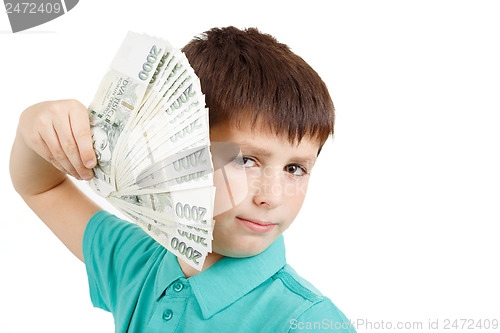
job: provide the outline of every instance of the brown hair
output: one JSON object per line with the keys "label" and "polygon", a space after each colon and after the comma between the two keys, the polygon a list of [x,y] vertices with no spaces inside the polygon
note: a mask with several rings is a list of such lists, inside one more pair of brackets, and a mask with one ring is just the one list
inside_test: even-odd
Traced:
{"label": "brown hair", "polygon": [[254,127],[258,121],[275,134],[287,134],[290,143],[299,142],[306,135],[319,140],[321,147],[330,134],[334,133],[334,106],[325,84],[316,72],[300,57],[293,53],[287,45],[280,43],[270,35],[261,33],[255,27],[243,30],[230,26],[225,28],[213,28],[194,38],[182,49],[199,78],[209,111],[210,127],[225,121],[233,122],[238,126],[249,119]]}

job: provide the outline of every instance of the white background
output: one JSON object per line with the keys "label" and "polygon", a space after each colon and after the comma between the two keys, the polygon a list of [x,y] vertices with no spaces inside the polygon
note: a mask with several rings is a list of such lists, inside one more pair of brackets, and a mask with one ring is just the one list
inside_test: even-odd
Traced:
{"label": "white background", "polygon": [[[215,26],[257,27],[290,46],[318,72],[329,87],[337,111],[336,138],[325,146],[314,170],[305,204],[293,225],[285,234],[288,262],[336,304],[352,320],[370,320],[374,329],[358,326],[358,332],[377,332],[382,322],[422,322],[424,330],[397,330],[425,332],[429,319],[444,324],[445,319],[500,319],[499,211],[500,187],[500,43],[500,7],[497,1],[175,1],[110,1],[84,0],[64,16],[23,33],[11,34],[6,13],[0,13],[0,55],[1,157],[2,221],[0,225],[0,332],[113,332],[112,314],[91,307],[84,265],[76,259],[22,201],[11,185],[7,163],[19,116],[27,106],[43,100],[75,98],[88,105],[127,31],[145,32],[165,37],[179,48],[196,35]],[[117,212],[82,183],[81,187],[108,210]],[[481,332],[477,329],[457,331]]]}

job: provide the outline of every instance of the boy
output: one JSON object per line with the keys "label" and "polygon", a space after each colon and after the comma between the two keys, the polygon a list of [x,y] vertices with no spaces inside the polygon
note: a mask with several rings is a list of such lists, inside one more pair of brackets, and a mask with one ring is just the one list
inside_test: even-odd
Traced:
{"label": "boy", "polygon": [[[285,332],[302,329],[314,329],[353,332],[348,320],[332,302],[301,277],[285,262],[283,233],[290,225],[298,213],[303,202],[310,172],[327,137],[333,133],[334,107],[326,87],[316,72],[285,45],[255,29],[240,30],[233,27],[215,28],[192,40],[183,50],[199,78],[209,109],[211,141],[233,142],[240,146],[243,158],[237,158],[226,167],[244,171],[247,180],[244,199],[234,207],[214,217],[213,252],[208,255],[200,273],[170,253],[134,224],[124,221],[104,211],[77,189],[67,174],[81,180],[91,179],[96,160],[92,145],[87,109],[81,103],[71,100],[39,103],[26,109],[21,116],[11,156],[11,177],[17,191],[34,211],[61,240],[86,266],[93,305],[113,313],[117,332]],[[226,184],[214,178],[216,188],[222,189]],[[216,191],[215,205],[221,204]]]}

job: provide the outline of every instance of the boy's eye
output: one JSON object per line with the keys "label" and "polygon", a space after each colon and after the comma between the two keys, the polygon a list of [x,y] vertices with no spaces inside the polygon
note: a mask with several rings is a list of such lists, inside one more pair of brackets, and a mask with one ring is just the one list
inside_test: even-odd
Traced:
{"label": "boy's eye", "polygon": [[248,157],[242,156],[244,157],[238,156],[232,161],[236,164],[242,167],[250,167],[254,166],[255,162],[254,160]]}
{"label": "boy's eye", "polygon": [[[233,163],[234,163],[240,167],[247,168],[253,167],[257,164],[256,160],[250,157],[242,156],[238,156],[233,159]],[[296,164],[292,164],[285,166],[284,171],[294,176],[303,176],[307,175],[307,169],[300,165]]]}
{"label": "boy's eye", "polygon": [[307,174],[307,172],[305,168],[299,165],[295,164],[292,164],[285,166],[285,171],[295,176],[303,176]]}

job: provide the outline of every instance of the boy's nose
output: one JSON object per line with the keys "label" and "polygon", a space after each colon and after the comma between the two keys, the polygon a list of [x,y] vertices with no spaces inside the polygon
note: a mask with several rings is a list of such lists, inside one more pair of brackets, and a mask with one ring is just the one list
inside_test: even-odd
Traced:
{"label": "boy's nose", "polygon": [[260,175],[260,176],[252,179],[253,184],[250,185],[250,189],[253,194],[253,200],[256,205],[271,208],[278,206],[284,201],[284,182],[282,170],[275,170],[267,167]]}

